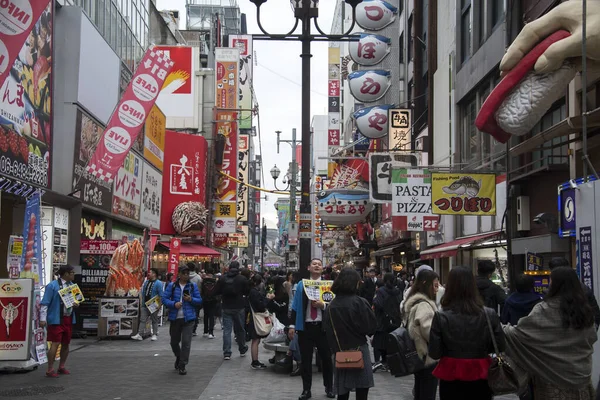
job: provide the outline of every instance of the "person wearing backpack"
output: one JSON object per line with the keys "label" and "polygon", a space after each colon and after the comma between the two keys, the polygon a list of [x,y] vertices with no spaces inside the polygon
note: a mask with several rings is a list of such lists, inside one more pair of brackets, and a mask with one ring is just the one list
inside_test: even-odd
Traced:
{"label": "person wearing backpack", "polygon": [[204,314],[203,318],[204,322],[204,332],[203,336],[214,340],[215,313],[219,299],[216,295],[216,290],[217,280],[214,276],[214,270],[212,266],[208,266],[206,269],[206,274],[201,285],[201,296],[203,300],[203,306]]}
{"label": "person wearing backpack", "polygon": [[438,381],[432,374],[437,362],[428,356],[428,348],[431,325],[435,314],[437,310],[436,301],[436,296],[439,285],[439,277],[434,271],[428,270],[421,270],[417,275],[414,284],[405,301],[403,313],[404,317],[404,323],[407,328],[410,338],[414,341],[416,350],[420,358],[425,361],[425,369],[418,371],[414,373],[414,400],[435,400],[436,396]]}
{"label": "person wearing backpack", "polygon": [[247,278],[240,274],[239,265],[238,261],[232,261],[229,266],[229,270],[217,283],[215,295],[221,295],[222,313],[223,341],[223,352],[224,360],[230,360],[232,355],[231,346],[231,334],[234,330],[241,358],[245,356],[248,350],[246,343],[245,318],[246,316],[246,297],[249,293],[249,282]]}
{"label": "person wearing backpack", "polygon": [[373,308],[377,321],[377,328],[372,340],[372,344],[374,351],[378,349],[381,361],[376,360],[372,368],[373,372],[380,370],[387,371],[385,342],[387,334],[399,327],[401,323],[400,308],[400,301],[402,293],[396,286],[396,280],[393,273],[386,273],[383,278],[383,286],[378,289],[373,300]]}

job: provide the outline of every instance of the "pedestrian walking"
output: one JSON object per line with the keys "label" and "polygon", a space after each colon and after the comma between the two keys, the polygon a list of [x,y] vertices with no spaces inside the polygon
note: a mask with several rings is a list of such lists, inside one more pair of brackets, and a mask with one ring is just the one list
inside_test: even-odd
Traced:
{"label": "pedestrian walking", "polygon": [[476,280],[477,284],[477,287],[486,307],[489,307],[501,315],[506,299],[506,294],[500,286],[494,283],[490,279],[496,268],[495,264],[490,260],[483,260],[478,263],[477,271],[478,275]]}
{"label": "pedestrian walking", "polygon": [[148,319],[151,319],[151,340],[156,341],[157,337],[159,318],[160,306],[152,314],[146,305],[146,302],[155,297],[162,299],[163,291],[163,284],[157,279],[159,274],[157,268],[152,268],[149,273],[147,279],[142,286],[140,312],[140,316],[137,334],[130,338],[134,340],[142,341],[146,332],[146,327]]}
{"label": "pedestrian walking", "polygon": [[507,346],[506,352],[517,365],[529,373],[532,383],[534,399],[555,400],[571,399],[586,400],[594,400],[594,390],[591,381],[593,346],[597,339],[594,321],[594,313],[575,271],[569,267],[559,267],[552,270],[550,278],[550,289],[543,302],[536,305],[528,316],[522,317],[517,326],[507,325],[504,328]]}
{"label": "pedestrian walking", "polygon": [[206,273],[201,285],[201,296],[203,300],[203,306],[204,314],[203,318],[204,326],[204,332],[203,336],[211,339],[215,338],[214,334],[215,318],[217,303],[219,302],[219,298],[216,294],[216,290],[217,280],[214,276],[214,269],[212,266],[208,266],[205,271]]}
{"label": "pedestrian walking", "polygon": [[[356,270],[349,268],[344,268],[333,284],[331,290],[336,296],[325,312],[323,324],[330,347],[335,353],[345,351],[360,349],[364,364],[364,368],[334,368],[334,377],[333,394],[337,394],[337,400],[348,400],[351,391],[356,391],[356,400],[367,400],[369,388],[374,387],[373,370],[369,367],[371,363],[367,338],[375,333],[377,322],[376,318],[368,302],[357,294],[360,283],[360,277]],[[331,397],[329,392],[326,397]]]}
{"label": "pedestrian walking", "polygon": [[420,358],[425,361],[425,369],[418,371],[414,373],[414,400],[435,400],[437,391],[438,382],[436,377],[432,373],[437,363],[428,354],[428,346],[429,342],[431,325],[435,314],[437,310],[436,299],[437,292],[439,285],[439,279],[438,274],[430,270],[422,270],[417,274],[414,285],[409,293],[404,305],[404,323],[408,330],[409,335],[414,342],[416,350]]}
{"label": "pedestrian walking", "polygon": [[[372,344],[374,351],[375,364],[372,367],[373,372],[380,370],[387,372],[387,356],[385,343],[387,335],[394,330],[399,327],[402,321],[400,313],[400,305],[402,296],[402,292],[396,287],[396,280],[393,273],[386,273],[382,281],[384,285],[378,289],[374,297],[373,306],[377,322],[376,332],[373,336]],[[376,359],[378,354],[380,357],[380,361]]]}
{"label": "pedestrian walking", "polygon": [[[202,279],[201,275],[197,273],[199,266],[192,262],[186,263],[190,271],[190,282],[194,283],[200,290],[202,282]],[[199,324],[199,318],[200,312],[203,307],[203,303],[202,305],[196,307],[196,318],[193,329],[193,336],[197,336],[197,328]]]}
{"label": "pedestrian walking", "polygon": [[543,300],[542,296],[534,291],[535,282],[534,278],[530,275],[521,274],[517,276],[515,283],[516,292],[512,293],[506,300],[501,316],[501,322],[504,324],[510,324],[516,326],[520,319],[530,314],[535,305],[539,303]]}
{"label": "pedestrian walking", "polygon": [[223,342],[223,355],[225,360],[230,360],[232,355],[231,348],[231,339],[232,329],[235,333],[235,336],[241,357],[245,356],[248,350],[246,343],[245,321],[246,315],[246,301],[245,297],[249,292],[249,284],[248,279],[240,274],[238,261],[232,261],[229,266],[229,271],[218,280],[216,294],[221,296],[222,312]]}
{"label": "pedestrian walking", "polygon": [[[334,398],[333,387],[333,368],[330,349],[323,328],[323,311],[326,307],[323,301],[309,300],[304,290],[302,280],[298,284],[292,307],[291,321],[295,321],[295,325],[290,325],[288,335],[292,340],[297,330],[302,363],[301,365],[302,371],[303,391],[298,400],[311,399],[313,350],[316,346],[322,365],[323,381],[327,398]],[[311,280],[320,280],[323,272],[322,260],[314,258],[308,267]]]}
{"label": "pedestrian walking", "polygon": [[169,312],[171,347],[176,358],[175,365],[175,369],[178,370],[180,375],[185,375],[190,353],[193,328],[196,317],[196,307],[202,304],[202,299],[198,288],[195,283],[189,281],[190,272],[188,266],[181,266],[179,269],[178,280],[169,284],[163,294],[162,300],[164,305],[168,308]]}
{"label": "pedestrian walking", "polygon": [[[432,374],[440,381],[440,400],[491,400],[493,396],[487,382],[488,370],[492,361],[489,355],[495,352],[492,337],[493,332],[500,352],[505,350],[505,339],[496,310],[485,307],[477,289],[475,278],[470,268],[456,267],[450,271],[444,297],[441,304],[442,310],[436,313],[432,322],[428,349],[430,357],[435,360],[440,359]],[[488,317],[492,326],[492,333],[488,327]]]}
{"label": "pedestrian walking", "polygon": [[[75,274],[73,265],[63,265],[59,267],[58,274],[59,278],[53,281],[46,286],[43,298],[41,302],[40,317],[40,327],[47,327],[47,340],[52,343],[47,353],[48,362],[46,376],[53,378],[58,378],[58,374],[69,375],[70,373],[65,367],[69,354],[69,348],[72,335],[72,327],[76,322],[76,317],[73,308],[69,308],[65,306],[59,294],[59,290],[72,285]],[[54,364],[59,345],[61,346],[60,355],[59,367],[57,371],[54,370]],[[78,307],[77,302],[74,307]]]}

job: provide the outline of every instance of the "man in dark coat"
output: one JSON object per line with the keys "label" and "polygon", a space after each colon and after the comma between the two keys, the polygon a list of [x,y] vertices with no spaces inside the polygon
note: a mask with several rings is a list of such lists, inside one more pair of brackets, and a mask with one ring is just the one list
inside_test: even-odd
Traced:
{"label": "man in dark coat", "polygon": [[376,292],[377,287],[376,269],[369,269],[368,276],[364,278],[362,286],[360,292],[360,296],[364,298],[372,305],[374,297]]}
{"label": "man in dark coat", "polygon": [[478,263],[478,275],[476,278],[477,287],[484,302],[485,306],[491,308],[500,314],[501,314],[506,298],[506,294],[500,286],[494,283],[490,279],[496,268],[494,263],[490,260],[483,260]]}

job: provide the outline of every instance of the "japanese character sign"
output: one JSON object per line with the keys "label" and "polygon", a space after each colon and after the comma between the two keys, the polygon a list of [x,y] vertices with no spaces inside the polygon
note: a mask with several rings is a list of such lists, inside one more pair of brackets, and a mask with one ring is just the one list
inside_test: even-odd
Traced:
{"label": "japanese character sign", "polygon": [[378,31],[384,28],[390,24],[395,20],[398,10],[394,5],[382,0],[365,0],[356,7],[356,20],[359,26],[364,29],[374,31]]}
{"label": "japanese character sign", "polygon": [[353,96],[359,101],[365,103],[370,103],[381,99],[387,92],[391,85],[391,73],[386,70],[363,70],[350,73],[348,77],[350,90]]}
{"label": "japanese character sign", "polygon": [[361,33],[359,41],[353,41],[349,43],[349,51],[351,59],[359,65],[368,66],[378,65],[391,51],[391,39],[387,37],[375,34]]}
{"label": "japanese character sign", "polygon": [[370,139],[376,139],[384,137],[388,134],[388,110],[394,106],[390,105],[379,105],[370,107],[363,108],[355,112],[353,115],[358,129],[361,134]]}

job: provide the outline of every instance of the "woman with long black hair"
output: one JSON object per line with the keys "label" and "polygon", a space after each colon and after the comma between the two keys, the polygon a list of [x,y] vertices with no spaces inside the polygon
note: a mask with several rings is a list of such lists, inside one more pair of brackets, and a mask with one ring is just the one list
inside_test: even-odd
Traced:
{"label": "woman with long black hair", "polygon": [[[499,318],[495,311],[484,306],[476,285],[475,278],[470,268],[456,267],[450,271],[444,296],[441,301],[442,310],[435,314],[430,330],[429,345],[429,357],[440,360],[432,375],[440,380],[440,400],[491,400],[493,396],[487,382],[488,372],[491,361],[489,354],[494,352],[492,334],[494,335],[500,352],[504,350],[505,342]],[[492,332],[488,327],[488,317],[492,326]]]}
{"label": "woman with long black hair", "polygon": [[534,399],[554,400],[565,399],[590,400],[594,398],[594,391],[591,381],[593,346],[597,339],[594,321],[594,314],[575,271],[568,267],[560,267],[552,270],[549,291],[544,300],[535,306],[529,315],[520,319],[517,326],[508,325],[504,327],[507,343],[507,353],[517,365],[529,373],[531,379]]}

